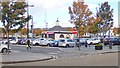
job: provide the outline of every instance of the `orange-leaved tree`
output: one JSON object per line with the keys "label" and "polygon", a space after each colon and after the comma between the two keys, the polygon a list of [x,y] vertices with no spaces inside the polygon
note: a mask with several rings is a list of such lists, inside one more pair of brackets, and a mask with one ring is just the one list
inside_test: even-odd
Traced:
{"label": "orange-leaved tree", "polygon": [[[82,35],[85,34],[83,28],[84,30],[84,26],[85,28],[89,22],[89,21],[92,16],[92,12],[89,10],[88,5],[87,6],[84,2],[80,2],[79,0],[77,1],[78,2],[74,1],[72,6],[69,7],[70,21],[70,22],[74,24],[78,32],[78,36],[79,38],[82,33]],[[79,45],[79,51],[80,49],[80,41],[79,43],[78,47]]]}

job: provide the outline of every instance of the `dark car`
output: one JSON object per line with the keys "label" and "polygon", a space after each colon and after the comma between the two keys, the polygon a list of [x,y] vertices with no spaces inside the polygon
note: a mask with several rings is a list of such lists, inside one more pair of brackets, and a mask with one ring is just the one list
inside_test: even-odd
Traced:
{"label": "dark car", "polygon": [[115,38],[111,39],[112,44],[115,45],[120,45],[120,38]]}
{"label": "dark car", "polygon": [[104,45],[108,45],[110,41],[113,45],[120,45],[120,38],[112,37],[114,38],[104,38]]}
{"label": "dark car", "polygon": [[103,43],[104,41],[104,45],[108,45],[110,40],[112,39],[110,38],[104,38]]}
{"label": "dark car", "polygon": [[27,44],[26,41],[27,43],[27,39],[25,38],[19,38],[18,40],[18,44],[23,44],[21,45],[26,44]]}

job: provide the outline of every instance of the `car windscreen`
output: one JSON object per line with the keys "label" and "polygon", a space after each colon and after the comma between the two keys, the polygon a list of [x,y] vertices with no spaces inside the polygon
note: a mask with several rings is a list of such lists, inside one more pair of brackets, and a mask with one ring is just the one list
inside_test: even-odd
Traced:
{"label": "car windscreen", "polygon": [[58,42],[65,42],[65,40],[61,40]]}
{"label": "car windscreen", "polygon": [[67,40],[67,42],[75,42],[72,40]]}

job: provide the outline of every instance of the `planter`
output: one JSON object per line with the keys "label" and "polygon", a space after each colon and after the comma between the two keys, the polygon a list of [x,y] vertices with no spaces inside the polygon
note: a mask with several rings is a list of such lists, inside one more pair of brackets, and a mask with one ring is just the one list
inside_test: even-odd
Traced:
{"label": "planter", "polygon": [[95,50],[102,50],[103,48],[103,46],[95,46]]}

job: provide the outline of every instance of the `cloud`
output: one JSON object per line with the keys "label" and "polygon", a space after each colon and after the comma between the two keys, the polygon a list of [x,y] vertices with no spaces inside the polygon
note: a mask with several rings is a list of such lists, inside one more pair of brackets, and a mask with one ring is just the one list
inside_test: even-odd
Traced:
{"label": "cloud", "polygon": [[94,3],[92,2],[97,3],[98,3],[107,2],[105,1],[110,2],[118,2],[120,0],[85,0],[85,2]]}
{"label": "cloud", "polygon": [[40,7],[44,9],[57,9],[61,8],[65,6],[65,4],[72,2],[74,1],[72,0],[71,1],[65,0],[30,0],[28,1],[32,4],[36,4],[35,5]]}
{"label": "cloud", "polygon": [[73,1],[74,0],[28,0],[28,1],[30,5],[34,5],[34,7],[32,8],[28,8],[30,9],[30,13],[33,14],[35,14],[33,15],[39,17],[37,16],[41,17],[40,16],[45,14],[45,12],[49,13],[47,14],[52,13],[56,11],[56,13],[62,12],[66,12],[67,14],[68,10],[68,7],[72,5]]}
{"label": "cloud", "polygon": [[96,9],[97,6],[98,8],[98,4],[87,4],[90,9]]}

